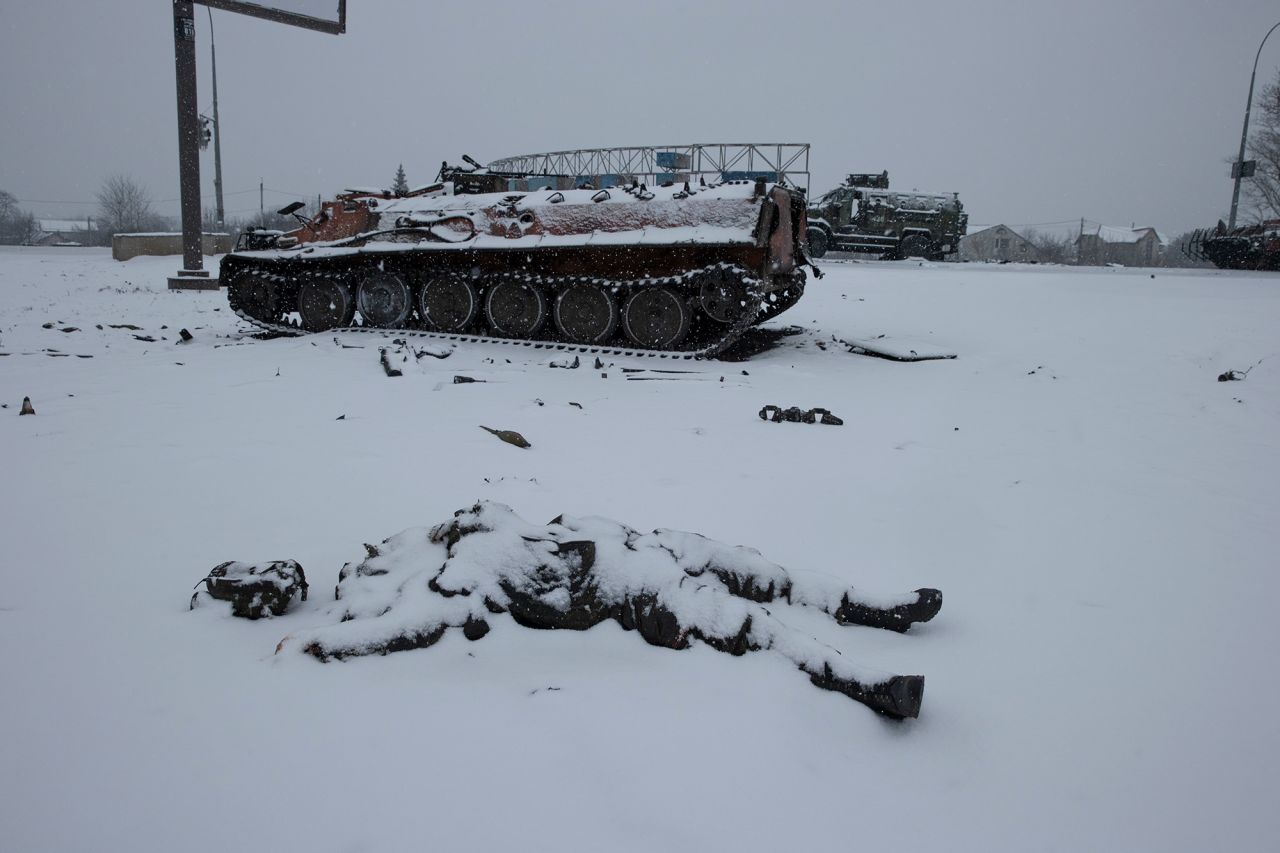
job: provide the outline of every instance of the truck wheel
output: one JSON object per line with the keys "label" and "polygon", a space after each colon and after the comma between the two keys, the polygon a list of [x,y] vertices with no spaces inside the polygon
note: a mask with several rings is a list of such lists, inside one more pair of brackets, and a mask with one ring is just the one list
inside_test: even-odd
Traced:
{"label": "truck wheel", "polygon": [[931,239],[922,234],[910,234],[899,243],[898,258],[903,259],[911,257],[916,257],[928,259],[936,251]]}
{"label": "truck wheel", "polygon": [[821,229],[817,228],[810,228],[807,232],[807,238],[809,246],[809,254],[813,259],[822,258],[827,252],[829,245],[829,239],[827,233]]}

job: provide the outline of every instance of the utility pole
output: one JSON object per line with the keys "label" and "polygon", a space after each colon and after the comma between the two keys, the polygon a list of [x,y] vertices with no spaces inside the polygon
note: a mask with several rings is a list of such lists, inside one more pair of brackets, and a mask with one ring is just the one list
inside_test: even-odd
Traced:
{"label": "utility pole", "polygon": [[[201,128],[197,105],[195,46],[194,3],[294,26],[335,34],[344,33],[346,26],[346,0],[337,0],[336,9],[324,14],[314,11],[310,14],[270,8],[258,0],[172,0],[179,152],[180,192],[182,227],[183,267],[168,280],[170,289],[216,289],[219,283],[203,269],[199,158]],[[216,88],[215,84],[214,122],[219,145],[215,147],[215,182],[218,188],[218,213],[220,220],[224,214],[221,198],[220,149],[220,132],[217,121]],[[260,209],[265,213],[260,182]],[[212,20],[210,15],[212,56]]]}
{"label": "utility pole", "polygon": [[173,13],[180,178],[180,200],[182,224],[183,265],[176,275],[169,278],[169,288],[174,289],[209,289],[217,287],[217,280],[210,280],[208,271],[203,269],[200,197],[199,154],[200,126],[197,107],[194,12],[191,0],[173,0]]}
{"label": "utility pole", "polygon": [[222,174],[220,152],[221,128],[218,107],[217,81],[216,74],[216,49],[214,41],[214,32],[211,8],[205,7],[209,17],[210,31],[211,71],[213,110],[214,140],[214,161],[215,169],[214,182],[216,202],[216,225],[220,230],[225,223]]}
{"label": "utility pole", "polygon": [[1256,76],[1256,70],[1262,49],[1270,35],[1280,26],[1279,21],[1267,32],[1259,46],[1251,75],[1243,127],[1238,157],[1232,168],[1232,176],[1234,180],[1234,186],[1228,228],[1234,230],[1236,223],[1241,181],[1245,174],[1246,163],[1244,159],[1245,155],[1249,122]]}
{"label": "utility pole", "polygon": [[260,177],[260,227],[265,227],[265,215],[264,192],[264,181]]}

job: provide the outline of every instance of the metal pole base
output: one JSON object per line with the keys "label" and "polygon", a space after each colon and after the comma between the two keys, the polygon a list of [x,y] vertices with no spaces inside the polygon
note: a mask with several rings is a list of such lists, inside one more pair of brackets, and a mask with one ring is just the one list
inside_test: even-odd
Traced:
{"label": "metal pole base", "polygon": [[178,270],[175,276],[168,277],[168,290],[218,290],[220,286],[219,279],[211,276],[208,270]]}

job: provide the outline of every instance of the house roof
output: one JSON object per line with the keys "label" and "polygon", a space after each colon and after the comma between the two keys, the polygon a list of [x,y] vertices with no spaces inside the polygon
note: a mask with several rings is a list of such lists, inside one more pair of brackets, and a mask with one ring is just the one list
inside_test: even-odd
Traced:
{"label": "house roof", "polygon": [[1001,224],[997,224],[975,232],[971,231],[963,236],[967,238],[972,237],[1003,229],[1002,233],[1006,233],[1015,237],[1024,242],[1029,242],[1024,237],[1013,229],[1006,225]]}
{"label": "house roof", "polygon": [[1098,225],[1092,230],[1086,231],[1081,237],[1095,236],[1107,243],[1127,243],[1132,244],[1140,242],[1150,231],[1160,243],[1164,241],[1155,229],[1150,227],[1130,228],[1102,225]]}
{"label": "house roof", "polygon": [[37,222],[40,230],[45,233],[51,233],[84,231],[88,230],[87,224],[85,220],[73,220],[39,219]]}

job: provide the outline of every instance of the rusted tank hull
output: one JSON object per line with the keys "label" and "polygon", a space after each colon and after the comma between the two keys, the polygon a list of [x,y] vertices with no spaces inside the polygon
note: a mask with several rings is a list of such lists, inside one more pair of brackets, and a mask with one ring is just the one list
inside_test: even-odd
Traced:
{"label": "rusted tank hull", "polygon": [[804,204],[799,193],[761,184],[704,188],[629,189],[623,197],[588,191],[398,200],[377,206],[373,229],[344,240],[226,256],[221,269],[233,308],[244,318],[271,330],[290,332],[320,331],[351,326],[481,338],[521,339],[553,344],[639,348],[707,357],[721,351],[752,324],[776,315],[798,299],[804,287]]}

